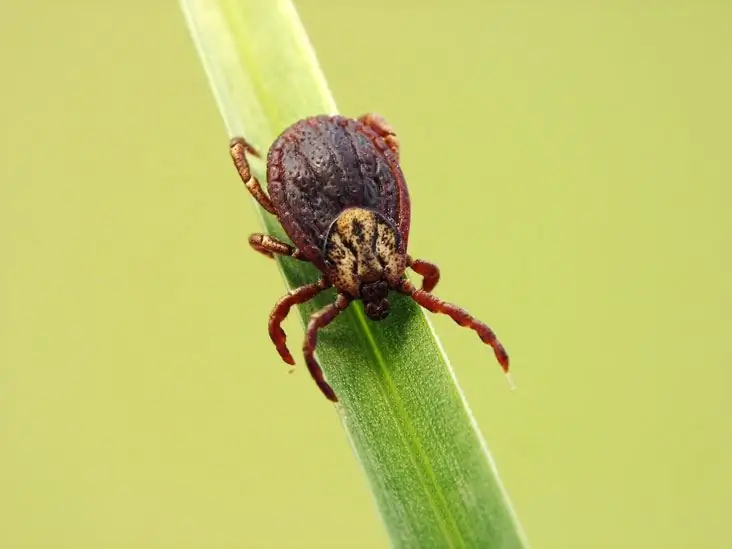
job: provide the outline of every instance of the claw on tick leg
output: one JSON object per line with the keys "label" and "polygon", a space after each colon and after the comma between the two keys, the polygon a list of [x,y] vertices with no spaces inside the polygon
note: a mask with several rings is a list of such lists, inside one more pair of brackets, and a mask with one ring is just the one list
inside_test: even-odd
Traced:
{"label": "claw on tick leg", "polygon": [[283,361],[290,365],[294,365],[295,361],[286,345],[286,335],[281,326],[282,321],[285,319],[294,305],[301,304],[311,299],[319,293],[331,285],[326,279],[322,279],[317,282],[303,286],[293,290],[278,301],[270,314],[268,329],[270,337]]}
{"label": "claw on tick leg", "polygon": [[434,313],[440,313],[448,315],[459,325],[474,330],[482,341],[493,348],[496,358],[508,379],[510,387],[516,388],[509,374],[509,359],[505,350],[492,330],[485,324],[475,318],[466,311],[452,304],[448,303],[425,291],[416,289],[408,280],[404,280],[398,290],[402,293],[411,297],[421,306]]}
{"label": "claw on tick leg", "polygon": [[315,356],[315,350],[317,343],[317,335],[319,330],[325,327],[331,322],[348,306],[350,299],[343,294],[339,294],[334,302],[324,307],[312,315],[306,331],[306,335],[303,345],[303,349],[306,365],[313,379],[327,399],[334,403],[339,401],[334,391],[324,378],[322,370]]}

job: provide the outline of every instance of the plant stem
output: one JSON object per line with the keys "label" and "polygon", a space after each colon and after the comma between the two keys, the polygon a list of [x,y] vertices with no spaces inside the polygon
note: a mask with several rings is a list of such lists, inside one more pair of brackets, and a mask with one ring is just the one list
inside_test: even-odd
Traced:
{"label": "plant stem", "polygon": [[[317,355],[327,377],[342,402],[335,408],[368,480],[393,547],[511,549],[528,547],[492,460],[446,356],[424,312],[408,297],[393,295],[391,316],[377,324],[366,319],[360,304],[352,304],[319,338]],[[292,122],[311,115],[336,112],[336,107],[294,6],[287,0],[182,0],[183,10],[230,136],[241,135],[262,151]],[[289,290],[319,278],[319,274],[311,265],[287,258],[276,260]],[[304,324],[314,311],[335,299],[332,290],[297,309]],[[288,240],[277,219],[257,207],[263,226],[269,233]],[[264,181],[263,163],[252,160],[252,169]],[[227,161],[222,138],[222,162]],[[486,349],[486,362],[493,355]],[[272,360],[278,360],[273,349]]]}

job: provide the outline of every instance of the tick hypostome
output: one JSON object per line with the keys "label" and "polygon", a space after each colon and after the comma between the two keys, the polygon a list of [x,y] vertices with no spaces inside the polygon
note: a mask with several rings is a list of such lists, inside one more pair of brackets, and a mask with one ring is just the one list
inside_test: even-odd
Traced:
{"label": "tick hypostome", "polygon": [[[230,144],[230,153],[244,184],[263,208],[278,218],[294,246],[266,234],[256,233],[250,236],[249,243],[256,250],[270,257],[277,253],[314,264],[322,274],[320,280],[293,290],[277,302],[269,317],[269,334],[283,360],[290,365],[295,362],[286,345],[286,336],[281,325],[293,305],[304,303],[331,286],[339,292],[334,302],[311,316],[302,348],[309,373],[328,399],[337,403],[336,394],[326,381],[315,357],[318,330],[325,327],[354,300],[362,299],[366,316],[375,321],[384,319],[389,311],[388,293],[392,290],[406,295],[431,312],[447,314],[458,324],[473,329],[485,343],[491,346],[504,371],[508,373],[508,355],[491,329],[462,309],[439,299],[431,293],[441,277],[438,266],[424,260],[412,258],[407,252],[410,224],[410,199],[399,161],[399,143],[391,126],[379,115],[367,114],[357,119],[327,115],[315,116],[298,121],[283,131],[270,147],[267,157],[267,194],[250,171],[246,154],[259,155],[243,138],[234,138]],[[407,266],[423,277],[422,286],[419,290],[406,279],[405,272]]]}

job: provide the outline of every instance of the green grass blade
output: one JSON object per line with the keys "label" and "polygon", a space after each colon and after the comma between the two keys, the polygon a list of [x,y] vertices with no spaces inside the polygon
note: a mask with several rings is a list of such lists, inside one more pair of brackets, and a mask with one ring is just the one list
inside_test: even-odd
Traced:
{"label": "green grass blade", "polygon": [[[320,335],[317,354],[328,379],[341,400],[338,413],[375,496],[375,500],[394,547],[515,548],[528,547],[489,454],[446,357],[423,311],[406,297],[394,295],[391,315],[379,324],[366,320],[360,303],[354,304]],[[336,113],[336,107],[295,9],[288,0],[182,0],[182,7],[230,136],[242,135],[261,151],[265,151],[280,131],[299,118],[320,113]],[[289,289],[317,279],[318,273],[312,266],[285,258],[276,261]],[[303,322],[319,308],[335,298],[332,290],[298,309]],[[276,219],[257,207],[267,232],[287,239]],[[251,168],[264,181],[264,165],[254,159]],[[228,162],[226,140],[222,139],[222,162]],[[486,362],[492,360],[491,350],[486,347]],[[273,349],[272,361],[279,360]]]}

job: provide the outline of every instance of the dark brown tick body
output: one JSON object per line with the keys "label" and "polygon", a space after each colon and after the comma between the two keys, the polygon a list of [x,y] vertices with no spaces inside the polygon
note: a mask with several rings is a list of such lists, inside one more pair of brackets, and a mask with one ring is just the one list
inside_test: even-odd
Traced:
{"label": "dark brown tick body", "polygon": [[[269,333],[281,357],[289,364],[294,364],[281,324],[293,305],[306,302],[332,285],[339,292],[336,301],[312,315],[308,326],[303,348],[306,363],[313,378],[328,399],[338,402],[335,392],[326,381],[314,355],[318,330],[326,326],[355,299],[362,299],[367,317],[379,321],[389,314],[388,292],[395,291],[409,296],[431,312],[448,314],[457,324],[474,329],[484,343],[491,345],[504,371],[508,372],[508,355],[490,328],[456,306],[442,301],[431,293],[440,279],[439,269],[434,264],[410,257],[407,253],[410,224],[410,201],[404,177],[399,164],[399,145],[395,133],[385,120],[377,115],[367,114],[356,120],[340,116],[320,115],[301,120],[286,129],[271,145],[267,158],[268,195],[264,192],[256,178],[251,175],[246,154],[259,155],[243,138],[233,138],[230,145],[231,156],[245,185],[262,207],[277,217],[295,246],[290,245],[271,236],[259,233],[252,234],[248,240],[253,248],[270,257],[277,253],[313,263],[324,275],[320,280],[291,291],[276,304],[270,316]],[[423,277],[422,289],[415,288],[404,275],[408,266]]]}

